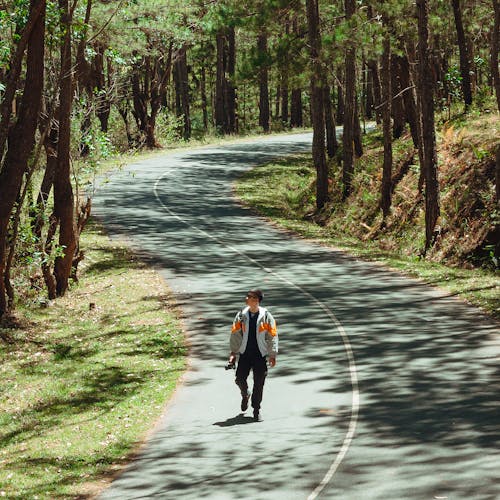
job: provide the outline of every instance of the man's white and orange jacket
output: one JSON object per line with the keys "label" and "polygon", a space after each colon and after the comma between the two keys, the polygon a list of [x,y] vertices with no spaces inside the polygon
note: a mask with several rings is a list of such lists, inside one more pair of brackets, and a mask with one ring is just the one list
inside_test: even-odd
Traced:
{"label": "man's white and orange jacket", "polygon": [[[276,322],[270,312],[265,308],[259,306],[259,312],[257,320],[257,330],[256,328],[257,344],[262,356],[276,357],[278,350],[278,338]],[[249,307],[247,306],[236,314],[232,327],[230,341],[230,349],[232,353],[244,353],[248,341],[249,323],[250,319],[249,314]]]}

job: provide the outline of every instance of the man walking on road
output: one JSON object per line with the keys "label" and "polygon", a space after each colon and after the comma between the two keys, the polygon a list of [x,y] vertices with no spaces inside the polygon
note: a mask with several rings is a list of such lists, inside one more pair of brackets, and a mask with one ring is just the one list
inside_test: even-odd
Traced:
{"label": "man walking on road", "polygon": [[269,311],[260,305],[264,294],[258,289],[248,291],[246,298],[246,307],[237,313],[233,322],[230,340],[230,352],[229,363],[234,364],[239,353],[239,359],[236,374],[236,383],[240,389],[242,398],[240,407],[243,412],[247,410],[250,397],[247,380],[251,369],[253,372],[253,389],[251,396],[254,420],[261,421],[262,417],[260,410],[264,384],[267,373],[267,358],[269,362],[269,366],[274,367],[276,363],[276,357],[278,350],[278,338],[275,320]]}

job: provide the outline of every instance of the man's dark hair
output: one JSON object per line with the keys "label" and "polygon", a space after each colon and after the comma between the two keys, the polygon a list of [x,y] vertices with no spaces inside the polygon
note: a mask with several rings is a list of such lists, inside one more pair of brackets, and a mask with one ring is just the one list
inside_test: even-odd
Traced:
{"label": "man's dark hair", "polygon": [[252,294],[256,296],[258,298],[259,302],[259,303],[263,301],[264,296],[263,292],[259,289],[252,289],[247,292],[247,295]]}

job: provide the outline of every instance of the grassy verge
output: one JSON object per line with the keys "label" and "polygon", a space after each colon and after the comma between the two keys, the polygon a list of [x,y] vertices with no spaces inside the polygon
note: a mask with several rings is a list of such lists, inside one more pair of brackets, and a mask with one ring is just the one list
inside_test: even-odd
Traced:
{"label": "grassy verge", "polygon": [[93,493],[104,478],[126,461],[158,417],[184,369],[186,351],[179,317],[165,283],[157,274],[137,260],[122,246],[113,243],[92,223],[82,235],[82,247],[89,249],[80,273],[80,280],[65,297],[45,307],[20,310],[18,324],[15,319],[0,325],[0,351],[2,388],[0,394],[0,496],[15,499],[40,498],[82,498]]}
{"label": "grassy verge", "polygon": [[[334,224],[322,226],[308,219],[308,213],[314,209],[314,191],[315,173],[311,166],[310,155],[299,155],[294,157],[255,168],[240,178],[236,186],[236,194],[242,201],[279,226],[302,236],[345,251],[354,256],[367,260],[380,262],[389,267],[401,271],[410,276],[419,278],[432,285],[444,288],[452,294],[457,295],[478,306],[493,317],[500,318],[500,278],[498,273],[477,268],[471,269],[450,267],[436,262],[431,262],[390,249],[384,249],[379,242],[351,237]],[[415,242],[408,242],[409,246]]]}

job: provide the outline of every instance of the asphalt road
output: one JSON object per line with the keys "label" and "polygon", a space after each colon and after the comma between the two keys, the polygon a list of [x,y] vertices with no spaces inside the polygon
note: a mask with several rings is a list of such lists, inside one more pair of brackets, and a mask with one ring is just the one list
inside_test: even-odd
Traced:
{"label": "asphalt road", "polygon": [[[182,151],[140,161],[113,176],[98,192],[94,210],[113,234],[124,235],[166,278],[184,312],[191,350],[190,367],[157,428],[138,459],[101,495],[101,499],[298,499],[500,499],[499,327],[476,309],[432,287],[315,244],[295,239],[253,215],[232,197],[232,183],[244,171],[273,157],[310,149],[311,134],[271,137],[216,147]],[[236,311],[243,306],[245,293],[251,287],[261,287],[266,294],[263,304],[270,308],[278,322],[280,349],[277,367],[269,370],[262,407],[264,422],[256,422],[239,411],[240,399],[233,372],[225,372],[230,325]]]}

